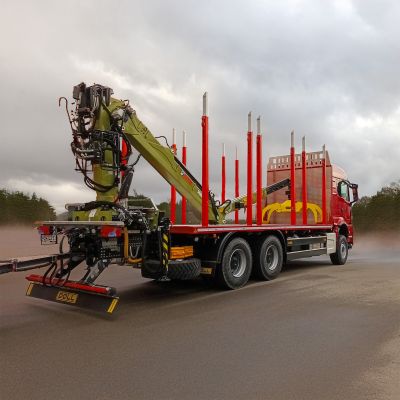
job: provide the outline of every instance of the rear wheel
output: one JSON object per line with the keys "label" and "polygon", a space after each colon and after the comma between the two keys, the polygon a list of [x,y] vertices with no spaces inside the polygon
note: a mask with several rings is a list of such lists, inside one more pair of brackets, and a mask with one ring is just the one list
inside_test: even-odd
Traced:
{"label": "rear wheel", "polygon": [[255,276],[259,279],[266,280],[271,280],[276,278],[280,273],[282,269],[283,261],[283,252],[281,243],[276,236],[269,236],[261,242],[261,246],[256,250],[255,258],[254,271]]}
{"label": "rear wheel", "polygon": [[222,261],[218,271],[218,279],[221,285],[229,289],[236,289],[245,285],[248,281],[251,273],[252,265],[252,256],[250,247],[247,241],[242,238],[234,238],[229,242],[224,251]]}
{"label": "rear wheel", "polygon": [[339,235],[337,243],[336,252],[331,254],[330,255],[331,262],[335,265],[343,265],[346,263],[348,255],[348,247],[347,238],[343,235]]}

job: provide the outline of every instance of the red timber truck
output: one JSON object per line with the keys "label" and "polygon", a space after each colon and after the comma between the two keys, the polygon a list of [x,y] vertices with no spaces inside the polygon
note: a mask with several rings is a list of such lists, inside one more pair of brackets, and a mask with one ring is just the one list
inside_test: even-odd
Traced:
{"label": "red timber truck", "polygon": [[[74,109],[69,111],[67,99],[63,98],[72,130],[71,148],[75,158],[76,170],[83,174],[85,184],[96,192],[96,200],[88,203],[67,204],[68,217],[67,221],[43,221],[37,224],[42,243],[60,243],[60,254],[25,261],[11,260],[0,265],[0,272],[22,271],[34,268],[47,267],[43,275],[33,274],[26,277],[29,282],[27,292],[29,296],[110,313],[114,311],[119,300],[115,288],[94,283],[105,268],[119,268],[123,265],[139,268],[143,277],[158,280],[187,280],[202,276],[228,289],[238,289],[247,283],[251,275],[262,280],[271,280],[277,277],[286,261],[320,255],[329,255],[333,264],[344,264],[353,243],[353,235],[351,205],[358,199],[356,184],[350,183],[344,171],[332,164],[327,151],[306,152],[304,137],[302,154],[295,154],[293,132],[290,154],[268,159],[267,187],[262,187],[262,139],[259,118],[257,122],[256,149],[256,169],[257,181],[253,192],[252,177],[253,136],[250,113],[248,121],[247,193],[239,197],[237,181],[236,198],[218,201],[209,189],[207,93],[203,98],[202,135],[202,183],[198,181],[176,155],[175,142],[171,147],[164,136],[155,137],[140,120],[128,101],[112,98],[112,89],[99,85],[87,86],[82,83],[73,88]],[[128,194],[136,165],[142,156],[171,186],[171,220],[149,199],[138,200]],[[175,189],[201,217],[201,224],[175,224]],[[73,280],[71,274],[81,264],[85,265],[85,272],[79,280]],[[246,223],[240,223],[238,216],[241,209],[245,209]],[[130,161],[134,148],[138,153],[136,160]],[[235,223],[229,222],[234,213]]]}

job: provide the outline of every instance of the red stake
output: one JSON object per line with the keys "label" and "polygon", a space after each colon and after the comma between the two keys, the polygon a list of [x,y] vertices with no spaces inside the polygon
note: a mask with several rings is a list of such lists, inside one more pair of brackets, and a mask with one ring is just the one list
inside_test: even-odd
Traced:
{"label": "red stake", "polygon": [[305,145],[305,136],[303,136],[302,141],[302,222],[305,226],[308,222],[307,221],[307,165]]}
{"label": "red stake", "polygon": [[323,149],[322,170],[322,223],[325,224],[327,223],[327,208],[326,187],[326,152],[325,145],[323,145]]}
{"label": "red stake", "polygon": [[223,144],[223,148],[221,162],[221,166],[222,182],[221,201],[221,203],[224,203],[226,199],[226,167],[225,148],[225,144]]}
{"label": "red stake", "polygon": [[[175,225],[176,219],[176,189],[175,187],[171,185],[170,200],[171,204],[170,205],[170,215],[171,223]],[[172,150],[174,155],[176,155],[177,148],[176,147],[176,140],[175,127],[173,130],[173,137]]]}
{"label": "red stake", "polygon": [[294,137],[294,131],[292,131],[291,134],[291,139],[290,160],[290,186],[291,208],[291,223],[292,225],[296,225],[296,210],[295,206],[296,202],[295,189],[295,158]]}
{"label": "red stake", "polygon": [[203,105],[202,128],[202,226],[207,228],[208,222],[209,190],[209,175],[208,152],[208,133],[207,98],[207,92],[205,92],[203,96]]}
{"label": "red stake", "polygon": [[[187,160],[187,155],[186,138],[186,134],[184,130],[183,132],[183,138],[182,157],[182,164],[186,166]],[[186,216],[187,201],[185,197],[182,196],[182,215],[181,213],[182,224],[186,224],[187,219]]]}
{"label": "red stake", "polygon": [[247,155],[247,211],[246,209],[247,214],[246,217],[247,225],[251,226],[252,224],[252,185],[252,150],[253,134],[251,130],[251,112],[249,112],[248,117],[248,122],[247,145],[248,143],[247,150],[248,154]]}
{"label": "red stake", "polygon": [[[236,146],[236,150],[235,169],[235,197],[239,197],[239,162],[238,157],[237,148]],[[238,224],[239,222],[239,210],[235,210],[235,224]]]}
{"label": "red stake", "polygon": [[256,161],[257,167],[256,165],[257,193],[257,198],[256,211],[257,209],[256,215],[257,225],[262,225],[262,142],[260,116],[257,119],[257,125],[256,148]]}

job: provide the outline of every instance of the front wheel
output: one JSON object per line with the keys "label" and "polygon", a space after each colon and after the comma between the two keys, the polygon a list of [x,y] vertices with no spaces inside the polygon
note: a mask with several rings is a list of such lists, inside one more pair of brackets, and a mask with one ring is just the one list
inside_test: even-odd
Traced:
{"label": "front wheel", "polygon": [[221,285],[229,289],[236,289],[245,285],[248,281],[251,273],[252,265],[252,256],[251,249],[247,241],[241,238],[234,238],[229,242],[224,251],[221,265],[219,266],[218,275],[218,279]]}
{"label": "front wheel", "polygon": [[343,235],[339,235],[337,243],[336,252],[331,254],[330,255],[331,262],[335,265],[343,265],[346,263],[348,256],[348,247],[347,238]]}

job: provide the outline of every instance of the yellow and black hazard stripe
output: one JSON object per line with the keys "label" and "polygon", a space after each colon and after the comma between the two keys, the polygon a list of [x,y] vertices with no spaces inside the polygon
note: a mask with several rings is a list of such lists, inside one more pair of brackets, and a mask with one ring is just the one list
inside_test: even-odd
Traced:
{"label": "yellow and black hazard stripe", "polygon": [[168,271],[169,251],[169,237],[168,233],[164,233],[166,232],[162,233],[162,264],[166,274]]}

